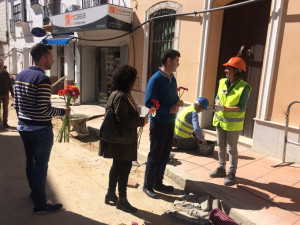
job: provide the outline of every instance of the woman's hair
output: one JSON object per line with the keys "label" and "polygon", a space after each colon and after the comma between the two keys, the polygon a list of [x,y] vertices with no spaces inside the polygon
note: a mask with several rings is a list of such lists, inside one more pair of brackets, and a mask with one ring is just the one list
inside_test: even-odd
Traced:
{"label": "woman's hair", "polygon": [[136,79],[137,73],[136,69],[132,67],[129,65],[121,65],[114,71],[113,76],[112,86],[112,90],[118,90],[124,92],[129,92]]}

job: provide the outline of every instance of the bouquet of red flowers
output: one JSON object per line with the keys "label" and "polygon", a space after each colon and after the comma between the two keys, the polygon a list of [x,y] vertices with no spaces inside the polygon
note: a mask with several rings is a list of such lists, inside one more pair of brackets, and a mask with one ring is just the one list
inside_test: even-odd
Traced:
{"label": "bouquet of red flowers", "polygon": [[[70,105],[72,100],[74,103],[75,101],[78,97],[80,95],[78,87],[69,85],[67,85],[66,84],[65,89],[61,90],[58,91],[58,95],[64,97],[64,99],[67,109]],[[61,128],[59,132],[57,137],[57,141],[62,142],[63,139],[64,141],[65,142],[69,142],[69,135],[70,129],[69,116],[65,115],[64,115],[63,119],[63,123]]]}
{"label": "bouquet of red flowers", "polygon": [[179,86],[176,90],[176,92],[177,92],[180,99],[181,99],[182,95],[183,95],[184,91],[188,91],[188,88],[180,87]]}
{"label": "bouquet of red flowers", "polygon": [[[151,103],[152,102],[154,106],[150,108],[148,114],[147,112],[146,117],[148,117],[150,113],[151,113],[154,118],[156,114],[156,110],[158,110],[160,106],[159,103],[159,101],[155,99],[151,99]],[[140,142],[143,130],[143,126],[139,128],[138,135],[138,140],[137,149],[139,149]]]}

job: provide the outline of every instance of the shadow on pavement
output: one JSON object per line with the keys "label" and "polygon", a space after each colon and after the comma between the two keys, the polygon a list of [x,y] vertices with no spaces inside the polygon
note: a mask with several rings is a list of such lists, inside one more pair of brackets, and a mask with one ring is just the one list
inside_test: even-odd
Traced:
{"label": "shadow on pavement", "polygon": [[[242,188],[256,196],[256,197],[261,198],[281,208],[289,211],[293,211],[300,212],[300,198],[299,194],[300,192],[300,188],[298,188],[282,184],[276,183],[277,182],[261,183],[256,181],[250,180],[243,178],[239,178],[239,187]],[[291,200],[289,201],[291,202],[281,202],[274,199],[279,197],[284,198]],[[273,195],[266,194],[265,192],[271,193]],[[261,191],[260,190],[263,190],[263,192]]]}
{"label": "shadow on pavement", "polygon": [[[37,215],[32,213],[34,205],[33,204],[29,197],[30,190],[27,181],[25,169],[25,155],[21,138],[16,132],[0,133],[0,178],[1,182],[0,191],[0,225],[41,225],[39,224],[47,225],[82,225],[86,224],[91,225],[104,225],[104,224],[75,213],[67,211],[63,211],[52,213]],[[56,191],[51,188],[51,184],[47,183],[47,188],[48,196],[53,199],[56,199],[54,192]]]}
{"label": "shadow on pavement", "polygon": [[[203,191],[217,199],[222,201],[230,206],[228,209],[224,208],[225,213],[229,213],[230,208],[242,209],[249,210],[261,210],[273,207],[277,207],[285,210],[299,216],[300,207],[299,203],[300,195],[299,197],[300,189],[293,187],[273,182],[265,184],[250,180],[238,177],[237,179],[238,181],[237,188],[233,186],[232,187],[206,182],[202,182],[190,180],[186,180],[186,192],[189,192],[197,194],[203,194]],[[283,199],[283,198],[290,199],[290,202],[279,202],[280,198]],[[273,200],[277,197],[279,197],[279,200]],[[266,192],[272,193],[272,196],[271,196]]]}

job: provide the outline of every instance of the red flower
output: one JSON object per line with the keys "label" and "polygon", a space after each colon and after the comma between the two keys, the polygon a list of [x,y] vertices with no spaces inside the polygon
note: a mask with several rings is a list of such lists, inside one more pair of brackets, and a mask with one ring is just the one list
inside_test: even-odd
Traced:
{"label": "red flower", "polygon": [[[180,86],[180,88],[179,86],[176,90],[177,93],[178,91],[179,98],[181,98],[184,92],[184,91],[188,91],[188,88],[185,88]],[[183,90],[182,92],[181,94],[181,90]]]}
{"label": "red flower", "polygon": [[151,99],[151,102],[154,103],[156,111],[157,110],[158,110],[160,106],[159,101],[155,99]]}
{"label": "red flower", "polygon": [[59,90],[58,93],[59,96],[63,96],[64,94],[64,90]]}
{"label": "red flower", "polygon": [[[58,91],[58,95],[63,96],[67,109],[70,105],[71,101],[75,101],[78,97],[80,93],[78,87],[69,85],[67,85],[66,84],[65,89],[61,90]],[[70,129],[69,116],[65,115],[63,119],[63,123],[58,135],[57,138],[58,141],[61,142],[64,140],[64,142],[69,142],[69,135]]]}

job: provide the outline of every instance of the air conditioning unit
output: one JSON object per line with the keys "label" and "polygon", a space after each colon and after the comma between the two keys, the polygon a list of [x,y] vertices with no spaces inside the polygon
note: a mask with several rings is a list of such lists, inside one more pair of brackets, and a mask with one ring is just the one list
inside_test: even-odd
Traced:
{"label": "air conditioning unit", "polygon": [[70,12],[75,11],[80,9],[80,5],[71,5],[67,7],[66,8],[65,12]]}

